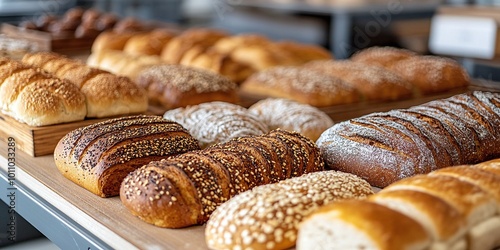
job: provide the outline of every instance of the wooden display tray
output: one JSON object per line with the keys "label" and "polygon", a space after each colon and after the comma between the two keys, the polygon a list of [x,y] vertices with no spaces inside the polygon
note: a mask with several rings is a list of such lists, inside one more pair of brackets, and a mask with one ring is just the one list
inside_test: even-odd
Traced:
{"label": "wooden display tray", "polygon": [[96,37],[82,38],[76,38],[72,33],[64,34],[57,36],[50,33],[36,30],[24,29],[7,23],[3,23],[1,27],[1,33],[9,37],[23,39],[27,40],[36,44],[38,51],[47,51],[62,52],[78,50],[90,50],[91,47]]}

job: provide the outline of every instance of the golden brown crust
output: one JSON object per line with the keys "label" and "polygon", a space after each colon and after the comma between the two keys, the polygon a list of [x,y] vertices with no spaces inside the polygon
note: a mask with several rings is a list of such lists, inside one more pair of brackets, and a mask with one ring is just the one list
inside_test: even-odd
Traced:
{"label": "golden brown crust", "polygon": [[221,75],[206,70],[179,65],[157,65],[144,70],[138,76],[136,82],[137,85],[147,90],[150,103],[161,105],[167,109],[171,109],[213,101],[220,101],[234,103],[238,103],[237,85]]}
{"label": "golden brown crust", "polygon": [[[247,137],[252,143],[235,140],[202,150],[181,155],[157,162],[152,162],[128,175],[122,184],[120,192],[120,196],[123,203],[132,213],[147,222],[161,227],[178,228],[204,223],[218,206],[236,194],[250,189],[260,184],[268,184],[271,179],[268,171],[270,164],[281,165],[280,159],[271,159],[267,161],[264,155],[260,155],[263,151],[257,150],[260,139],[265,136]],[[299,166],[295,164],[282,165],[286,173],[279,174],[279,180],[285,179],[298,173],[298,168],[306,169],[310,172],[323,170],[323,163],[320,157],[314,157],[315,162],[307,162],[307,166]],[[293,148],[302,149],[291,140],[286,143],[277,145],[274,151],[281,152],[283,158],[294,158],[294,153],[283,149]],[[292,137],[296,140],[309,140],[295,133],[288,133],[282,134],[279,130],[269,137],[281,136]],[[317,149],[311,141],[311,147],[304,154],[320,155]],[[248,155],[244,152],[252,152],[253,156]],[[249,151],[242,152],[245,147]]]}
{"label": "golden brown crust", "polygon": [[353,61],[387,68],[397,64],[399,61],[407,59],[414,56],[418,56],[417,53],[409,50],[393,47],[377,47],[377,46],[361,50],[356,53],[349,59]]}
{"label": "golden brown crust", "polygon": [[159,29],[154,30],[141,34],[137,34],[128,39],[123,48],[123,52],[133,55],[160,55],[163,48],[170,40],[176,36],[175,32]]}
{"label": "golden brown crust", "polygon": [[181,126],[174,122],[165,120],[158,116],[149,116],[139,115],[112,119],[77,129],[69,133],[60,140],[54,152],[54,159],[59,170],[65,177],[101,197],[106,197],[118,195],[121,182],[128,173],[154,160],[158,160],[189,151],[199,149],[197,141]]}
{"label": "golden brown crust", "polygon": [[91,49],[92,53],[105,50],[123,50],[127,41],[135,34],[128,32],[122,33],[111,31],[104,31],[99,34],[94,41]]}

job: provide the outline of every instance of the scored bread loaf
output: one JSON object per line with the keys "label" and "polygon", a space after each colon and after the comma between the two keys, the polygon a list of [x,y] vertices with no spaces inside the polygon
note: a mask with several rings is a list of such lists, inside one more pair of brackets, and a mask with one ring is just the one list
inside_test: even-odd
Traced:
{"label": "scored bread loaf", "polygon": [[215,101],[166,111],[163,116],[166,119],[176,121],[187,129],[199,142],[202,148],[218,143],[224,142],[237,137],[255,135],[259,135],[269,132],[268,126],[256,116],[247,109],[238,105],[225,102]]}
{"label": "scored bread loaf", "polygon": [[315,107],[288,99],[276,98],[267,98],[262,100],[261,100],[249,107],[249,111],[253,113],[263,121],[271,130],[279,128],[298,132],[312,140],[316,141],[325,130],[331,127],[334,123],[330,117],[322,111]]}
{"label": "scored bread loaf", "polygon": [[2,111],[17,120],[32,126],[42,126],[83,120],[87,113],[87,109],[85,101],[85,97],[78,87],[67,81],[59,79],[46,73],[42,70],[8,58],[0,58],[0,107]]}
{"label": "scored bread loaf", "polygon": [[404,250],[422,250],[426,249],[430,246],[431,240],[424,228],[414,220],[398,212],[380,204],[366,200],[341,200],[321,207],[304,220],[300,226],[297,241],[297,250],[358,249],[389,250],[399,249]]}
{"label": "scored bread loaf", "polygon": [[237,103],[239,98],[237,91],[237,85],[221,75],[206,70],[180,65],[156,65],[143,70],[138,76],[136,80],[137,85],[147,90],[150,103],[163,106],[167,109],[171,109],[208,102],[219,101],[233,103]]}
{"label": "scored bread loaf", "polygon": [[318,74],[312,71],[299,67],[291,67],[279,66],[270,69],[258,72],[252,75],[241,84],[241,91],[246,94],[270,97],[285,98],[290,99],[317,107],[321,107],[358,102],[360,99],[360,93],[354,88],[340,79],[332,76]]}
{"label": "scored bread loaf", "polygon": [[335,124],[321,135],[317,142],[322,151],[328,166],[333,169],[353,173],[365,179],[373,186],[384,187],[400,179],[414,175],[427,173],[433,170],[454,165],[469,164],[480,162],[500,156],[500,130],[496,129],[500,126],[500,93],[475,91],[470,93],[456,95],[450,98],[437,100],[407,109],[403,109],[380,113],[374,113]]}
{"label": "scored bread loaf", "polygon": [[259,186],[237,195],[217,208],[211,216],[206,225],[205,232],[205,241],[210,249],[288,249],[295,245],[298,227],[302,219],[321,206],[337,200],[364,198],[374,193],[371,186],[364,180],[354,175],[335,171],[320,171],[284,180],[276,183]]}
{"label": "scored bread loaf", "polygon": [[54,153],[54,159],[57,167],[63,176],[100,197],[118,196],[121,182],[128,173],[154,160],[158,160],[189,151],[199,149],[198,142],[178,123],[166,120],[159,116],[137,115],[111,119],[74,130],[65,135],[56,146]]}
{"label": "scored bread loaf", "polygon": [[319,72],[317,73],[325,74],[340,78],[345,82],[351,85],[360,92],[365,100],[370,101],[390,101],[406,99],[412,96],[412,86],[407,80],[392,72],[384,68],[346,60],[339,61],[329,60],[319,60],[305,64],[304,67]]}
{"label": "scored bread loaf", "polygon": [[129,174],[123,182],[120,191],[120,197],[123,204],[130,212],[146,222],[161,227],[178,228],[205,223],[216,208],[237,194],[251,189],[257,186],[277,182],[284,179],[324,170],[324,164],[318,149],[313,142],[297,133],[280,130],[275,130],[260,136],[242,137],[198,151],[189,152],[173,157],[159,161],[153,161]]}
{"label": "scored bread loaf", "polygon": [[120,77],[102,70],[92,68],[76,60],[70,59],[62,55],[50,52],[39,52],[25,55],[22,60],[25,63],[32,66],[39,67],[59,78],[64,79],[74,84],[79,87],[85,96],[87,108],[87,117],[107,117],[121,115],[138,114],[146,111],[148,106],[147,96],[144,90],[135,85],[131,80],[125,77]]}

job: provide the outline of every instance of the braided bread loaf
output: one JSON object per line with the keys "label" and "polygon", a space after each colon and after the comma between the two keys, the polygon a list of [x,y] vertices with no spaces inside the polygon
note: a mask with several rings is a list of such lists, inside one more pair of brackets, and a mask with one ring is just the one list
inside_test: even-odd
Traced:
{"label": "braided bread loaf", "polygon": [[164,118],[178,122],[183,126],[199,141],[202,148],[218,143],[225,142],[237,137],[255,135],[259,135],[269,132],[268,126],[257,117],[244,107],[234,104],[224,102],[214,101],[192,106],[170,110],[164,113]]}
{"label": "braided bread loaf", "polygon": [[457,95],[449,98],[434,101],[404,110],[395,110],[383,113],[375,113],[336,124],[323,133],[317,142],[330,168],[352,173],[365,178],[372,186],[383,187],[397,180],[417,174],[423,174],[444,167],[463,164],[472,164],[500,156],[500,93],[495,93],[475,91],[471,93]]}
{"label": "braided bread loaf", "polygon": [[23,57],[22,62],[32,66],[39,67],[59,78],[64,79],[74,84],[79,87],[86,97],[87,111],[87,117],[106,117],[131,114],[145,112],[147,109],[148,102],[146,93],[126,77],[120,77],[99,69],[92,68],[80,62],[55,53],[45,52],[38,52],[40,53],[27,54]]}
{"label": "braided bread loaf", "polygon": [[154,160],[159,160],[169,156],[199,149],[198,142],[180,125],[174,122],[166,120],[159,116],[152,116],[138,115],[107,120],[74,130],[63,137],[56,146],[54,153],[54,159],[57,167],[64,176],[77,184],[102,197],[108,197],[118,195],[121,182],[128,173]]}
{"label": "braided bread loaf", "polygon": [[2,111],[17,120],[32,126],[41,126],[83,120],[87,113],[84,94],[73,84],[45,73],[41,69],[30,66],[8,58],[0,58],[0,106]]}
{"label": "braided bread loaf", "polygon": [[277,182],[284,179],[309,173],[324,170],[323,160],[318,149],[313,142],[297,133],[289,132],[282,130],[276,130],[264,135],[248,137],[241,137],[225,143],[220,143],[202,150],[189,152],[160,161],[154,161],[129,174],[122,183],[120,197],[126,208],[132,213],[146,222],[162,227],[176,228],[205,223],[214,210],[221,204],[237,194],[251,189],[257,186]]}

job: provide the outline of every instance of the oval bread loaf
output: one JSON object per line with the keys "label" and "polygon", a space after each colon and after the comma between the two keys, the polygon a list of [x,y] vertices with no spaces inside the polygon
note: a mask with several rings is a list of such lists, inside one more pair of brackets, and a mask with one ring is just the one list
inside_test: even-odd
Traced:
{"label": "oval bread loaf", "polygon": [[251,189],[257,186],[271,183],[312,172],[324,170],[324,164],[318,149],[313,142],[297,133],[280,130],[275,130],[260,136],[240,137],[225,143],[220,143],[199,151],[188,152],[180,155],[159,161],[154,161],[134,171],[127,176],[121,185],[120,196],[123,204],[130,212],[146,222],[161,227],[178,228],[205,223],[214,210],[220,205],[237,194]]}
{"label": "oval bread loaf", "polygon": [[128,173],[154,160],[158,160],[189,151],[199,149],[198,142],[180,125],[172,121],[168,121],[159,116],[138,115],[107,120],[74,130],[63,137],[56,146],[54,153],[54,160],[59,171],[67,178],[93,193],[102,197],[118,196],[121,182]]}
{"label": "oval bread loaf", "polygon": [[270,184],[259,186],[237,195],[217,208],[208,221],[205,230],[205,239],[210,249],[287,249],[295,245],[299,222],[319,207],[337,200],[364,198],[374,193],[371,186],[364,180],[354,175],[335,171],[320,171]]}

